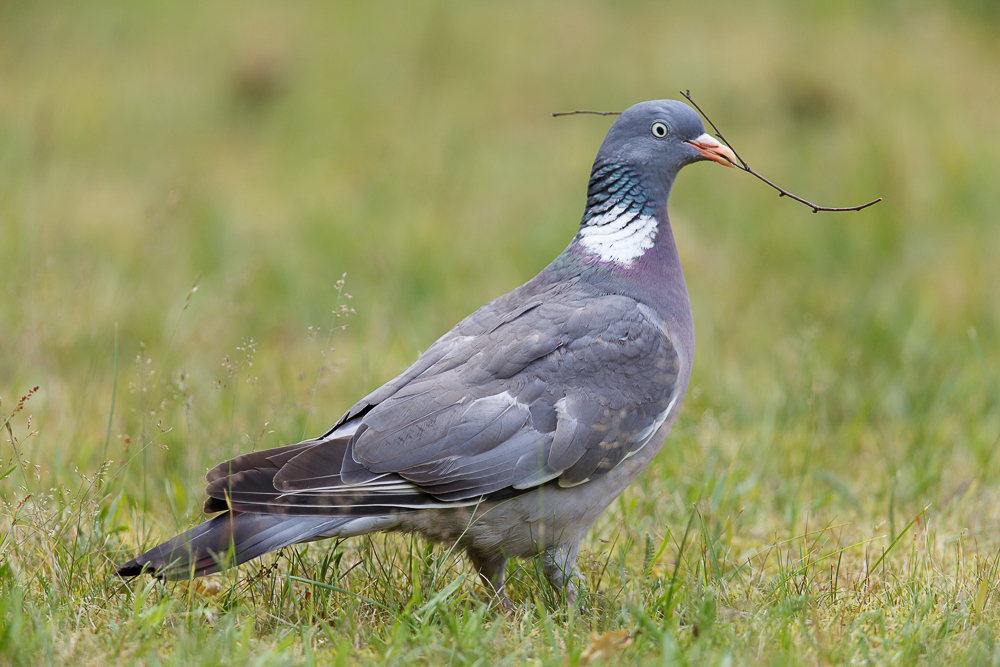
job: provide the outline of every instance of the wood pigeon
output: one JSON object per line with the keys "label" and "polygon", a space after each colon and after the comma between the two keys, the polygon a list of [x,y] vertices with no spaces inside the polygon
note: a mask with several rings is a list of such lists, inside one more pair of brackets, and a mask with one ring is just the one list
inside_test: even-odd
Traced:
{"label": "wood pigeon", "polygon": [[680,168],[703,159],[734,167],[738,160],[729,148],[707,134],[698,115],[683,102],[656,99],[629,107],[612,125],[594,160],[580,229],[566,249],[534,279],[481,307],[436,341],[409,369],[359,401],[324,435],[297,444],[241,455],[209,470],[205,511],[217,516],[116,568],[122,578],[148,573],[172,580],[204,575],[295,543],[381,531],[415,531],[428,539],[463,548],[485,584],[502,596],[507,559],[541,556],[548,581],[572,599],[580,540],[599,516],[646,467],[660,449],[681,408],[690,376],[695,343],[690,303],[667,212],[668,195]]}

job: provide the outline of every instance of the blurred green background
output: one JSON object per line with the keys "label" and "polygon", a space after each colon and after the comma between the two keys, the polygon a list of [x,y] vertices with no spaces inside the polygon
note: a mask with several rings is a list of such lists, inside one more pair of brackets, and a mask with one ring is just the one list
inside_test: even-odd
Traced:
{"label": "blurred green background", "polygon": [[[750,164],[791,191],[825,206],[854,205],[881,195],[885,201],[861,213],[814,214],[743,173],[703,164],[684,171],[673,192],[671,214],[694,308],[698,345],[691,392],[672,438],[628,502],[640,508],[635,530],[663,531],[684,521],[689,501],[708,497],[721,517],[745,512],[735,532],[768,539],[776,528],[794,533],[809,515],[898,528],[933,502],[948,534],[991,526],[997,519],[1000,335],[1000,13],[993,2],[528,2],[483,3],[7,2],[0,3],[0,406],[5,415],[28,388],[41,386],[25,409],[33,421],[13,424],[38,478],[2,489],[11,504],[33,489],[73,487],[106,456],[144,528],[125,540],[133,546],[194,520],[200,507],[203,470],[230,452],[289,443],[323,430],[358,398],[396,374],[460,318],[536,274],[570,241],[579,223],[590,164],[611,120],[586,116],[552,119],[551,112],[582,108],[615,110],[689,89]],[[331,353],[323,360],[332,312],[343,304],[357,312],[336,320]],[[982,502],[946,513],[971,488]],[[349,300],[337,297],[336,282],[345,272]]]}

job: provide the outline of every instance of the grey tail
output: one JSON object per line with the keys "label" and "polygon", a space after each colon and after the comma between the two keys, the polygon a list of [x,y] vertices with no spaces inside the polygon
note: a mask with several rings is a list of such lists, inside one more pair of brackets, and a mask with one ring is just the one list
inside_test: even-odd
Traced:
{"label": "grey tail", "polygon": [[336,517],[272,515],[234,511],[227,511],[194,528],[155,547],[117,568],[116,575],[129,578],[148,572],[163,580],[179,580],[206,575],[246,562],[269,552],[294,544],[336,535],[354,517]]}

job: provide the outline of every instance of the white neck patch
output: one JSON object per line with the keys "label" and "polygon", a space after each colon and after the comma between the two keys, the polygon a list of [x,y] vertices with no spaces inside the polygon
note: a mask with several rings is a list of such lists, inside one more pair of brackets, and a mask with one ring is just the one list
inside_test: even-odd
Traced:
{"label": "white neck patch", "polygon": [[579,231],[579,243],[588,250],[598,256],[602,261],[619,263],[628,266],[653,246],[657,233],[657,219],[648,215],[626,215],[629,208],[628,204],[619,204],[609,211],[590,219]]}

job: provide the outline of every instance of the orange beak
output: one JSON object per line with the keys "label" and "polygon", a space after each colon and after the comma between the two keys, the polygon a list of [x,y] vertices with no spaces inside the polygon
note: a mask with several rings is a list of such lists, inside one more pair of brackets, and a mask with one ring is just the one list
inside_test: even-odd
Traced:
{"label": "orange beak", "polygon": [[685,142],[694,147],[704,158],[731,167],[739,167],[740,163],[734,152],[727,146],[721,143],[707,133],[705,133],[694,139]]}

